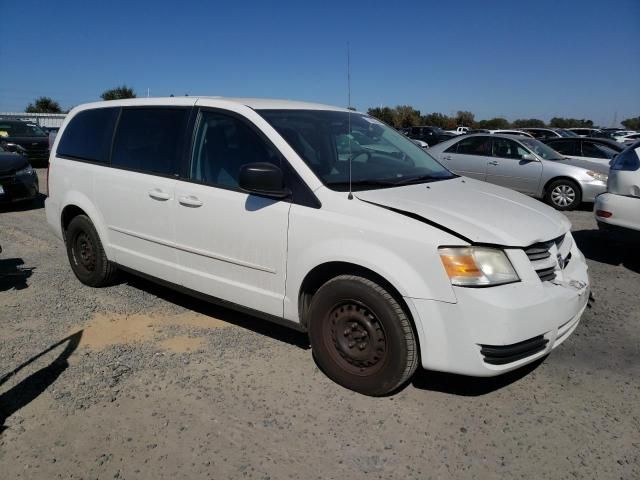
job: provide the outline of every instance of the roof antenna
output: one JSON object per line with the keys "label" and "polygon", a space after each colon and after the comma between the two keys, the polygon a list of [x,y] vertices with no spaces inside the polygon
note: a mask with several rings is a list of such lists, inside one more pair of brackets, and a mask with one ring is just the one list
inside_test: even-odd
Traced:
{"label": "roof antenna", "polygon": [[349,155],[348,159],[349,165],[349,188],[348,199],[351,200],[353,199],[352,186],[352,161],[351,138],[351,85],[350,62],[350,45],[347,41],[347,73],[348,95],[348,147]]}

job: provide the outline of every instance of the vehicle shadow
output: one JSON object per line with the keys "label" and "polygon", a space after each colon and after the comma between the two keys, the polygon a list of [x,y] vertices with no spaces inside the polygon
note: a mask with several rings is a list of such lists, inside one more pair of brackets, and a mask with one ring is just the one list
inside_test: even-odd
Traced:
{"label": "vehicle shadow", "polygon": [[461,375],[430,371],[419,369],[416,373],[412,381],[412,385],[417,389],[433,391],[462,396],[473,397],[485,395],[508,386],[518,381],[526,376],[536,369],[546,360],[546,356],[516,370],[494,377],[473,377]]}
{"label": "vehicle shadow", "polygon": [[32,274],[34,268],[26,268],[21,266],[25,264],[22,258],[10,258],[6,259],[0,259],[0,292],[9,290],[11,289],[20,290],[28,288],[27,280]]}
{"label": "vehicle shadow", "polygon": [[47,196],[42,193],[38,193],[38,194],[34,199],[21,201],[14,203],[0,204],[0,213],[11,212],[18,212],[34,210],[40,209],[44,208],[44,202]]}
{"label": "vehicle shadow", "polygon": [[207,316],[213,317],[259,334],[264,335],[306,350],[310,348],[307,334],[243,312],[239,312],[172,289],[127,272],[122,272],[122,280],[132,287],[142,290],[166,301]]}
{"label": "vehicle shadow", "polygon": [[57,380],[62,372],[68,368],[68,359],[79,345],[83,332],[82,329],[52,345],[45,350],[34,356],[7,374],[0,378],[0,387],[20,371],[54,349],[66,343],[66,347],[50,364],[30,375],[6,392],[0,395],[0,434],[6,429],[5,422],[9,417],[35,399]]}
{"label": "vehicle shadow", "polygon": [[636,273],[640,273],[640,255],[638,249],[607,235],[599,230],[580,230],[571,233],[579,248],[586,258],[597,262],[615,266],[621,265],[630,270]]}

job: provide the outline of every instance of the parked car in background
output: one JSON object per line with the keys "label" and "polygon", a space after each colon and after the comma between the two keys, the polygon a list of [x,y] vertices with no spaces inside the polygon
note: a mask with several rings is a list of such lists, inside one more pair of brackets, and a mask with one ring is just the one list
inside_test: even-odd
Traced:
{"label": "parked car in background", "polygon": [[429,145],[425,142],[421,140],[413,139],[411,139],[413,142],[419,146],[424,149],[428,149],[429,147]]}
{"label": "parked car in background", "polygon": [[590,137],[599,132],[600,132],[600,129],[594,128],[581,127],[577,127],[575,128],[568,128],[567,130],[572,132],[581,137]]}
{"label": "parked car in background", "polygon": [[0,145],[7,150],[14,149],[16,144],[22,147],[26,150],[26,156],[30,163],[35,166],[46,166],[49,158],[49,136],[44,130],[34,123],[11,119],[4,119],[0,118]]}
{"label": "parked car in background", "polygon": [[591,161],[609,166],[612,159],[625,148],[623,144],[610,140],[601,138],[579,137],[575,138],[551,138],[543,140],[549,146],[566,157]]}
{"label": "parked car in background", "polygon": [[614,135],[615,141],[621,143],[626,143],[630,144],[635,143],[636,140],[640,139],[640,133],[636,132],[632,132],[626,131],[628,132],[619,132]]}
{"label": "parked car in background", "polygon": [[640,142],[636,142],[618,155],[612,164],[607,185],[607,191],[596,198],[594,209],[596,221],[601,230],[613,233],[620,238],[630,240],[640,240]]}
{"label": "parked car in background", "polygon": [[599,132],[594,132],[592,136],[595,137],[600,138],[604,138],[614,140],[616,135],[617,135],[624,130],[620,128],[603,128],[598,131]]}
{"label": "parked car in background", "polygon": [[568,159],[538,140],[519,136],[496,134],[477,134],[453,139],[430,148],[429,153],[439,160],[449,169],[455,173],[503,186],[544,200],[558,210],[572,210],[584,202],[593,202],[596,195],[605,191],[607,178],[608,166],[582,160]]}
{"label": "parked car in background", "polygon": [[417,126],[413,127],[410,127],[408,135],[409,138],[423,141],[430,147],[448,139],[456,137],[457,135],[447,132],[438,127],[428,126]]}
{"label": "parked car in background", "polygon": [[26,200],[31,200],[37,197],[39,190],[38,177],[25,156],[18,153],[8,151],[0,146],[0,204],[11,203]]}
{"label": "parked car in background", "polygon": [[534,138],[531,134],[520,130],[500,129],[473,129],[468,132],[468,134],[474,134],[481,133],[494,134],[498,133],[503,134],[515,135],[527,137]]}
{"label": "parked car in background", "polygon": [[569,130],[557,128],[530,128],[523,128],[517,129],[529,133],[533,137],[539,139],[551,138],[560,137],[577,137],[577,134]]}
{"label": "parked car in background", "polygon": [[42,127],[44,131],[48,134],[49,144],[49,149],[53,148],[52,147],[60,127]]}
{"label": "parked car in background", "polygon": [[342,386],[370,395],[386,395],[408,381],[417,367],[477,376],[497,376],[546,356],[575,330],[587,305],[590,290],[586,262],[572,237],[568,220],[549,207],[513,191],[452,174],[425,151],[393,129],[367,115],[337,107],[280,100],[179,97],[106,101],[77,107],[68,114],[51,156],[46,217],[56,236],[64,242],[72,270],[82,283],[95,287],[108,284],[119,267],[135,271],[176,288],[308,332],[313,354],[322,371]]}
{"label": "parked car in background", "polygon": [[447,133],[451,133],[455,135],[460,135],[468,133],[470,129],[469,127],[462,126],[458,126],[456,129],[452,130],[446,130]]}

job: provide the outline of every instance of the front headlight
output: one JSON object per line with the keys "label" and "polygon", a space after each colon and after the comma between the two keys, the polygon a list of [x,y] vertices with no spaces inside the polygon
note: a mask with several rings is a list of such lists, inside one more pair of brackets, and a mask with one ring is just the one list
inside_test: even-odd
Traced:
{"label": "front headlight", "polygon": [[506,254],[500,249],[484,247],[448,247],[439,249],[441,260],[450,279],[452,285],[472,287],[483,286],[492,286],[519,281],[519,278]]}
{"label": "front headlight", "polygon": [[16,171],[16,175],[19,176],[23,176],[34,175],[35,172],[31,166],[32,165],[28,165],[28,166],[20,170]]}
{"label": "front headlight", "polygon": [[608,175],[606,174],[591,171],[587,171],[586,173],[593,178],[602,182],[606,183],[608,179]]}

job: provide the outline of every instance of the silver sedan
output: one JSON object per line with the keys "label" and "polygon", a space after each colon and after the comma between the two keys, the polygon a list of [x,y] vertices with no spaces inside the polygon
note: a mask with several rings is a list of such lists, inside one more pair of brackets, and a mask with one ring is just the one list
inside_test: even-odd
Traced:
{"label": "silver sedan", "polygon": [[596,196],[605,191],[609,168],[604,165],[584,160],[568,159],[538,140],[519,136],[496,134],[489,135],[479,134],[455,138],[431,147],[428,152],[454,173],[510,188],[537,198],[543,199],[558,210],[567,210],[574,209],[583,202],[593,202]]}

